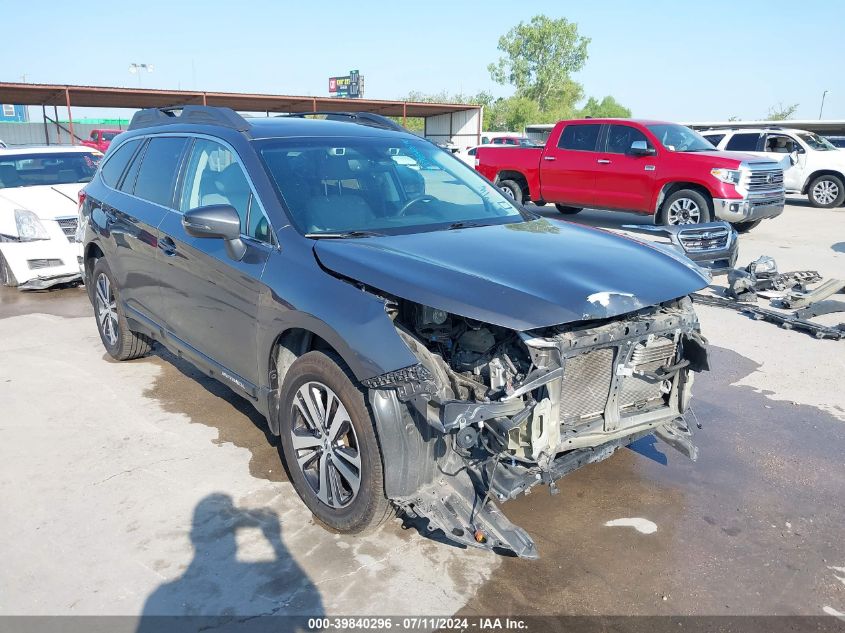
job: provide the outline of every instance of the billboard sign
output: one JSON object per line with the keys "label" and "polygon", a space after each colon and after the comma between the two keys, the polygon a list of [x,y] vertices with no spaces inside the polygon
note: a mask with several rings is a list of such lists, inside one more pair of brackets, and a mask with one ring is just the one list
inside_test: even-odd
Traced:
{"label": "billboard sign", "polygon": [[329,77],[329,92],[331,96],[342,98],[359,98],[363,96],[363,79],[358,70],[353,70],[346,76]]}

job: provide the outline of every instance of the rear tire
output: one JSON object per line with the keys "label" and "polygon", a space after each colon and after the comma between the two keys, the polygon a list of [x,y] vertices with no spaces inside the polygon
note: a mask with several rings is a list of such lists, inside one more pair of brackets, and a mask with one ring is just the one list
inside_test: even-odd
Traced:
{"label": "rear tire", "polygon": [[845,187],[841,178],[833,175],[823,175],[814,179],[810,184],[807,191],[809,201],[812,206],[818,208],[832,208],[840,206],[845,198]]}
{"label": "rear tire", "polygon": [[712,216],[710,202],[706,197],[697,191],[690,189],[681,189],[668,197],[662,204],[659,215],[659,224],[672,226],[703,223],[710,222]]}
{"label": "rear tire", "polygon": [[583,210],[582,208],[563,205],[559,204],[554,204],[558,212],[565,215],[573,215],[578,213]]}
{"label": "rear tire", "polygon": [[281,444],[290,479],[297,493],[318,520],[330,529],[345,533],[358,533],[374,529],[392,513],[392,507],[385,495],[381,451],[373,422],[363,392],[339,356],[312,350],[294,361],[287,372],[279,393]]}
{"label": "rear tire", "polygon": [[517,205],[521,205],[523,202],[523,191],[519,183],[513,180],[502,180],[497,185],[503,190],[505,194],[513,200]]}
{"label": "rear tire", "polygon": [[13,272],[1,252],[0,254],[0,285],[8,287],[14,287],[18,286],[18,283]]}
{"label": "rear tire", "polygon": [[748,232],[760,224],[762,220],[758,220],[760,219],[752,221],[740,222],[732,224],[733,228],[739,233],[746,233]]}
{"label": "rear tire", "polygon": [[119,292],[109,268],[104,258],[100,258],[95,264],[92,274],[91,296],[99,334],[104,346],[111,357],[120,361],[136,359],[145,355],[152,349],[151,339],[130,329],[123,312]]}

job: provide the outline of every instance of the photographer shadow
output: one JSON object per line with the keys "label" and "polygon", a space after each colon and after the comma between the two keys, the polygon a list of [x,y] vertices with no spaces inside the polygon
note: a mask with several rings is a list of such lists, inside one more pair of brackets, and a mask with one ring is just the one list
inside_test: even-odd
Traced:
{"label": "photographer shadow", "polygon": [[[147,598],[136,633],[196,631],[212,628],[216,631],[308,631],[307,620],[324,615],[320,593],[289,553],[281,539],[281,526],[277,515],[271,510],[237,508],[229,495],[214,493],[203,498],[195,508],[190,536],[194,550],[193,559],[180,577],[161,585]],[[273,554],[267,561],[248,562],[238,560],[237,532],[242,529],[259,529],[272,548]]]}

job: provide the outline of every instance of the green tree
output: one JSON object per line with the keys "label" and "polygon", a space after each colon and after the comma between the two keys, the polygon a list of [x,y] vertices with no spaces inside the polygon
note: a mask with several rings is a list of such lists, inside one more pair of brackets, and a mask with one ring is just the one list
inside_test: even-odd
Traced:
{"label": "green tree", "polygon": [[789,119],[794,115],[800,105],[797,103],[785,106],[781,102],[776,105],[769,108],[767,120],[779,121]]}
{"label": "green tree", "polygon": [[612,96],[606,96],[599,102],[595,97],[590,97],[584,106],[579,112],[579,116],[583,117],[604,118],[631,118],[631,111],[617,102]]}
{"label": "green tree", "polygon": [[546,110],[557,100],[571,92],[571,74],[582,69],[587,59],[587,49],[590,39],[579,35],[577,25],[564,18],[552,19],[544,15],[536,15],[526,24],[521,22],[499,39],[498,48],[504,55],[496,62],[488,66],[492,79],[501,84],[511,84],[516,88],[517,96],[535,101],[541,110]]}

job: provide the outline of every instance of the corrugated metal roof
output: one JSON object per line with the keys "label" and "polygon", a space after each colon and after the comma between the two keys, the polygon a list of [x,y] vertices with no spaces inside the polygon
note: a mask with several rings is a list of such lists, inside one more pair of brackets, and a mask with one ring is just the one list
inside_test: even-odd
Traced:
{"label": "corrugated metal roof", "polygon": [[480,106],[461,104],[409,102],[365,99],[342,99],[321,97],[219,92],[143,89],[94,86],[16,83],[0,83],[0,103],[24,105],[47,105],[65,106],[69,97],[71,107],[153,108],[190,104],[195,105],[224,106],[240,111],[262,112],[361,111],[372,112],[388,116],[422,117],[471,110],[478,110]]}

